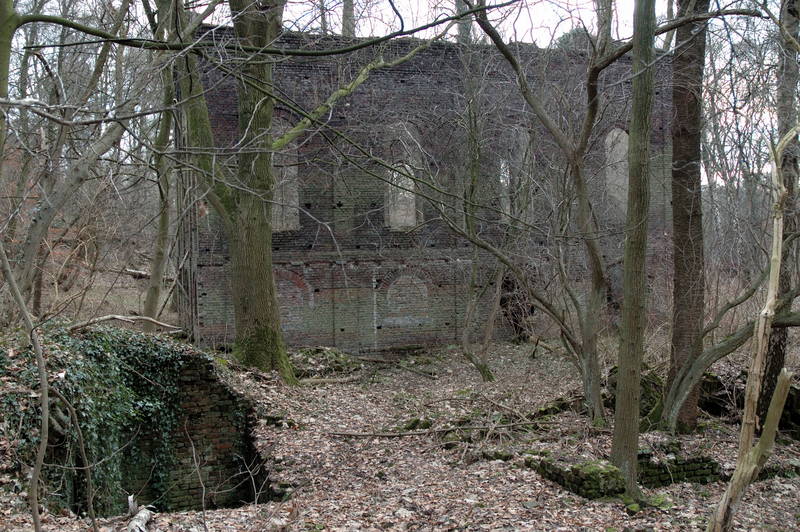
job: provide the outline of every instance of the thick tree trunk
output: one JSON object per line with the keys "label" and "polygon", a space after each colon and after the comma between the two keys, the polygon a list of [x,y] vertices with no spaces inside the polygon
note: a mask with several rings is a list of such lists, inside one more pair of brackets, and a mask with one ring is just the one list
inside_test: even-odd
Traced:
{"label": "thick tree trunk", "polygon": [[[458,31],[457,42],[463,45],[469,45],[472,41],[471,29],[472,23],[472,17],[466,17],[466,18],[459,20],[457,25]],[[455,0],[455,6],[457,14],[462,14],[468,10],[467,4],[462,0]]]}
{"label": "thick tree trunk", "polygon": [[[0,98],[8,99],[9,76],[12,42],[17,25],[18,16],[14,9],[13,0],[0,0]],[[8,280],[0,288],[0,326],[13,322],[15,314],[13,310],[15,307],[12,300]],[[4,153],[7,128],[6,113],[0,111],[0,172],[2,172],[5,159]]]}
{"label": "thick tree trunk", "polygon": [[279,310],[272,270],[272,264],[270,215],[262,207],[262,201],[253,195],[241,198],[235,222],[238,231],[230,236],[232,282],[236,329],[235,353],[244,365],[265,370],[278,370],[286,382],[295,383],[294,374],[288,360],[280,326]]}
{"label": "thick tree trunk", "polygon": [[647,245],[647,217],[649,206],[649,147],[653,84],[652,64],[654,53],[655,10],[653,0],[636,0],[634,12],[633,67],[634,72],[629,150],[629,179],[624,260],[622,317],[620,335],[619,370],[611,461],[623,472],[627,494],[639,498],[640,492],[637,483],[637,466],[641,364],[644,346],[644,329],[646,322],[646,281],[645,268]]}
{"label": "thick tree trunk", "polygon": [[[706,22],[682,25],[677,31],[677,48],[673,60],[673,100],[674,118],[672,124],[673,165],[672,170],[673,244],[673,301],[671,350],[669,382],[673,381],[679,369],[701,355],[703,346],[702,339],[704,316],[704,294],[705,290],[701,168],[702,94],[705,48]],[[696,426],[699,386],[694,386],[680,410],[677,420],[679,431],[690,431]],[[702,14],[708,12],[709,0],[678,0],[678,17],[689,16],[688,10],[694,5],[694,13]]]}
{"label": "thick tree trunk", "polygon": [[[247,82],[253,80],[269,91],[272,86],[272,64],[264,61],[248,61],[241,66],[242,71],[238,89],[238,108],[241,151],[238,160],[238,177],[241,188],[232,189],[232,198],[227,206],[233,230],[229,234],[232,259],[233,294],[236,324],[235,351],[244,364],[258,368],[278,370],[285,382],[292,384],[297,382],[287,355],[281,331],[277,291],[272,271],[271,219],[273,194],[276,182],[272,167],[272,138],[270,134],[274,104],[274,100]],[[277,37],[281,29],[284,0],[264,0],[254,3],[238,0],[230,0],[231,11],[239,14],[234,19],[234,30],[241,43],[252,46],[266,46]]]}
{"label": "thick tree trunk", "polygon": [[[782,36],[780,57],[781,65],[778,79],[777,100],[778,133],[780,139],[798,123],[797,98],[796,94],[798,82],[800,77],[797,59],[797,52],[791,42],[800,38],[797,0],[784,0],[781,11]],[[757,410],[757,425],[760,431],[761,422],[765,419],[778,376],[784,366],[788,332],[785,327],[772,332],[769,341],[765,370]],[[796,184],[798,177],[798,158],[800,149],[795,135],[787,146],[780,160],[781,173],[787,194],[784,209],[784,234],[792,234],[797,229],[797,217],[795,199]],[[794,261],[793,244],[783,246],[779,285],[779,297],[791,289]],[[786,310],[791,310],[791,305]]]}

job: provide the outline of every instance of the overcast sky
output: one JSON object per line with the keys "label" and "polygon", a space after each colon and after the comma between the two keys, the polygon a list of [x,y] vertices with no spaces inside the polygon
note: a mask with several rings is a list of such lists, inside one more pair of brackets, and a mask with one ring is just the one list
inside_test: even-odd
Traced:
{"label": "overcast sky", "polygon": [[[514,41],[535,42],[540,46],[547,46],[553,39],[575,27],[584,25],[590,29],[594,29],[593,0],[521,0],[514,5],[492,11],[489,16],[501,29],[507,40]],[[387,0],[356,0],[357,32],[359,36],[378,36],[399,28],[399,20],[392,10]],[[405,29],[426,23],[436,18],[453,12],[454,0],[396,0],[395,5],[404,18]],[[320,1],[290,0],[285,17],[286,25],[297,30],[320,29]],[[617,0],[615,4],[616,16],[613,30],[616,38],[629,38],[632,32],[633,0]],[[328,24],[331,30],[338,32],[341,18],[341,0],[324,0],[327,10]],[[666,17],[666,0],[657,0],[657,14],[661,19]],[[503,2],[489,0],[489,4]]]}

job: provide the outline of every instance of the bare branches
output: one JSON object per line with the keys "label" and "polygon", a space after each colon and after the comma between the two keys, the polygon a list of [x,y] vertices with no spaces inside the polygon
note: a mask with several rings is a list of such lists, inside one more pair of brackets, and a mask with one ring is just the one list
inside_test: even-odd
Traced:
{"label": "bare branches", "polygon": [[147,322],[161,327],[179,330],[180,327],[168,324],[146,316],[134,316],[112,315],[105,315],[71,325],[67,328],[68,332],[72,333],[90,326],[107,321],[117,320],[127,323],[133,323],[141,321]]}
{"label": "bare branches", "polygon": [[[402,29],[378,38],[365,40],[352,45],[326,50],[288,49],[254,46],[242,46],[234,43],[223,45],[227,49],[267,55],[282,56],[316,57],[346,54],[374,46],[400,37],[409,36],[489,10],[506,7],[515,4],[519,0],[511,0],[503,3],[477,7],[455,15],[439,18],[433,21],[407,30]],[[100,40],[85,41],[56,46],[74,46],[80,44],[93,44],[106,41],[130,47],[148,50],[173,51],[184,51],[192,49],[211,48],[220,47],[219,43],[200,41],[187,44],[140,38],[122,38],[98,28],[57,16],[40,14],[17,15],[14,23],[17,28],[27,24],[39,22],[57,25],[99,38]],[[32,48],[45,48],[53,45],[37,45]]]}

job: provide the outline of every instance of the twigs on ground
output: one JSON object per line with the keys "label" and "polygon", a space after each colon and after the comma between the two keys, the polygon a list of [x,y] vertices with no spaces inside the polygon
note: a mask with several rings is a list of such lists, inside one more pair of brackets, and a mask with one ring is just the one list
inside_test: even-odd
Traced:
{"label": "twigs on ground", "polygon": [[375,357],[355,356],[355,359],[368,362],[392,365],[397,368],[406,370],[433,380],[437,380],[438,376],[418,369],[407,366],[402,363],[403,359],[397,360],[389,360]]}
{"label": "twigs on ground", "polygon": [[493,400],[485,395],[474,398],[464,397],[449,397],[427,402],[422,407],[428,407],[436,403],[449,402],[463,402],[476,403],[484,401],[501,410],[503,410],[511,414],[518,419],[529,420],[530,416],[525,415],[512,408]]}

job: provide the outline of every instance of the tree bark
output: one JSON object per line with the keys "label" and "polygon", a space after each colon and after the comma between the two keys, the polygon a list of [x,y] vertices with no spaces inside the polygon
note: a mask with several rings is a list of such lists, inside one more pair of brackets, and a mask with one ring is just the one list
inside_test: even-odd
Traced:
{"label": "tree bark", "polygon": [[[165,272],[168,261],[168,250],[170,246],[170,241],[171,175],[172,167],[165,153],[169,145],[172,117],[171,113],[166,113],[161,116],[155,144],[155,168],[158,175],[159,203],[160,208],[156,238],[153,249],[153,258],[151,262],[151,272],[142,315],[157,319],[158,312]],[[163,102],[165,107],[170,106],[174,97],[174,91],[172,70],[169,65],[162,74],[163,94]],[[148,332],[154,330],[153,324],[145,323],[144,330]]]}
{"label": "tree bark", "polygon": [[355,37],[355,25],[354,4],[354,0],[343,0],[342,25],[342,35],[345,37]]}
{"label": "tree bark", "polygon": [[632,109],[630,122],[628,203],[626,221],[626,236],[624,258],[622,319],[620,332],[619,367],[611,461],[623,472],[626,493],[637,498],[641,495],[637,482],[637,466],[641,364],[644,347],[644,329],[646,322],[646,281],[645,268],[647,245],[647,218],[649,206],[649,147],[652,103],[655,18],[654,0],[636,0],[634,11]]}
{"label": "tree bark", "polygon": [[[672,141],[673,155],[672,166],[673,250],[673,300],[671,349],[669,383],[673,382],[679,369],[699,357],[702,351],[705,300],[704,249],[702,214],[701,144],[703,120],[702,107],[703,74],[705,57],[706,22],[697,22],[679,27],[676,34],[677,47],[673,57],[673,104]],[[680,410],[677,420],[679,431],[690,431],[696,426],[698,409],[699,386],[694,386]],[[684,17],[693,14],[705,14],[709,7],[709,0],[678,0],[678,17]]]}
{"label": "tree bark", "polygon": [[[459,44],[466,45],[470,44],[472,41],[471,31],[472,21],[472,17],[466,17],[458,21],[457,27],[458,31],[457,41]],[[457,14],[464,14],[469,8],[463,0],[455,0],[455,8]]]}
{"label": "tree bark", "polygon": [[786,369],[782,369],[777,380],[775,392],[772,397],[762,434],[757,445],[748,450],[740,459],[727,488],[713,514],[707,527],[707,532],[722,532],[732,530],[733,526],[733,518],[749,484],[756,479],[773,450],[776,433],[791,382],[791,376]]}
{"label": "tree bark", "polygon": [[[244,364],[262,369],[277,369],[286,383],[297,384],[286,350],[281,329],[277,290],[272,272],[272,228],[271,223],[272,201],[276,181],[272,166],[272,138],[270,134],[274,104],[274,98],[247,83],[243,79],[254,80],[264,88],[272,89],[272,64],[267,61],[247,61],[241,67],[242,72],[238,87],[238,106],[240,142],[243,148],[238,157],[238,179],[243,188],[231,189],[231,200],[227,206],[229,217],[235,230],[229,232],[234,306],[236,326],[235,353]],[[234,30],[241,44],[251,46],[267,46],[280,34],[285,0],[262,0],[252,3],[242,0],[230,0],[231,11],[238,14],[234,19]]]}
{"label": "tree bark", "polygon": [[[797,59],[797,52],[791,41],[800,38],[797,0],[783,0],[781,11],[780,71],[778,76],[777,105],[778,134],[780,139],[798,123],[797,98],[796,94],[798,82],[800,77]],[[785,327],[772,332],[769,341],[766,363],[757,410],[757,428],[766,417],[772,395],[776,385],[778,376],[784,366],[785,361],[788,331]],[[783,184],[787,194],[784,206],[784,234],[791,234],[797,230],[797,217],[795,201],[796,187],[798,176],[798,160],[800,148],[795,134],[785,148],[780,161],[780,166]],[[779,283],[779,297],[791,290],[794,261],[793,245],[788,244],[783,247]],[[791,304],[787,310],[791,310]]]}
{"label": "tree bark", "polygon": [[753,346],[753,354],[747,381],[736,468],[733,476],[707,527],[708,532],[726,531],[732,529],[732,519],[748,485],[755,479],[771,453],[778,424],[782,412],[791,378],[787,371],[782,370],[778,381],[779,385],[772,397],[764,429],[757,444],[753,444],[757,428],[757,408],[763,380],[770,335],[778,302],[779,282],[783,250],[783,210],[787,192],[783,184],[780,163],[785,149],[796,137],[800,129],[800,124],[784,134],[773,152],[773,170],[772,181],[774,193],[772,244],[770,254],[770,269],[766,300],[756,322]]}

